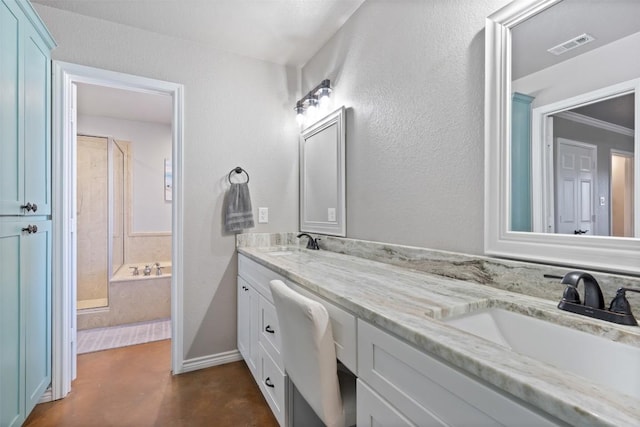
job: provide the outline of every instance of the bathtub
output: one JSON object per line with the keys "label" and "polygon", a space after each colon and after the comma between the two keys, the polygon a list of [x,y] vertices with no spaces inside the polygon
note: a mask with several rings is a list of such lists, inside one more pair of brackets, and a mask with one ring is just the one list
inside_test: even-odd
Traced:
{"label": "bathtub", "polygon": [[[162,274],[156,275],[155,261],[150,262],[123,264],[113,276],[109,283],[109,291],[108,306],[102,308],[87,310],[78,310],[77,323],[78,330],[89,329],[170,318],[171,312],[171,262],[160,262]],[[145,277],[143,273],[146,264],[152,267],[151,275]],[[139,275],[133,277],[133,267],[139,267]]]}

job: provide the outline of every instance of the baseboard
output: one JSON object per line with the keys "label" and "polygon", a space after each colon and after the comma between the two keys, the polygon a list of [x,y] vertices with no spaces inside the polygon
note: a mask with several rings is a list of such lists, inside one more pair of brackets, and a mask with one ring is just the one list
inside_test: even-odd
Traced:
{"label": "baseboard", "polygon": [[242,360],[242,356],[238,350],[234,350],[226,352],[194,358],[183,361],[182,366],[181,373],[184,373],[197,370]]}
{"label": "baseboard", "polygon": [[40,398],[38,402],[38,404],[40,403],[44,403],[53,401],[53,395],[51,387],[50,387],[46,389]]}

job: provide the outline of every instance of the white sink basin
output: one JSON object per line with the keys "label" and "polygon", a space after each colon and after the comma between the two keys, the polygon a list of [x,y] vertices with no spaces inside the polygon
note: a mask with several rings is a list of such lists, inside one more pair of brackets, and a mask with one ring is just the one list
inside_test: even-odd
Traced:
{"label": "white sink basin", "polygon": [[562,370],[568,375],[572,374],[586,378],[622,393],[640,399],[640,348],[616,342],[597,336],[524,315],[497,308],[476,311],[465,315],[442,320],[444,323],[510,349],[519,353],[552,365]]}

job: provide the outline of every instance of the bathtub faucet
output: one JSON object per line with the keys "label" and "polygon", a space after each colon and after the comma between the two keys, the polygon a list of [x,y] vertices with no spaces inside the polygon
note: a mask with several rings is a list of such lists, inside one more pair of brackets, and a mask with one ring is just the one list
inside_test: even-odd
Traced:
{"label": "bathtub faucet", "polygon": [[133,276],[138,276],[139,274],[139,270],[137,266],[132,266],[134,267],[130,267],[128,268],[133,269],[133,273],[132,271]]}
{"label": "bathtub faucet", "polygon": [[162,275],[162,271],[160,270],[164,267],[161,267],[159,262],[156,262],[155,264],[156,270],[156,274],[157,276],[161,276]]}
{"label": "bathtub faucet", "polygon": [[143,271],[144,272],[144,276],[150,276],[151,274],[152,269],[151,268],[149,265],[145,265],[145,267]]}

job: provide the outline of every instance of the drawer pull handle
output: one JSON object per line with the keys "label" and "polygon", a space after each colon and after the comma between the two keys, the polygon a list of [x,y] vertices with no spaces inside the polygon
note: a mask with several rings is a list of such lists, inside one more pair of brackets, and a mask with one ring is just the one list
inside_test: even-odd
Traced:
{"label": "drawer pull handle", "polygon": [[20,209],[24,209],[28,212],[32,211],[35,212],[37,211],[37,204],[28,202],[26,205],[22,205]]}
{"label": "drawer pull handle", "polygon": [[270,327],[272,326],[268,325],[265,327],[265,331],[268,333],[274,334],[276,332]]}
{"label": "drawer pull handle", "polygon": [[275,387],[273,383],[271,382],[270,377],[267,377],[265,380],[265,385],[268,387],[273,388]]}
{"label": "drawer pull handle", "polygon": [[30,225],[27,227],[22,229],[23,232],[27,232],[29,234],[37,233],[38,229],[39,228],[35,225]]}
{"label": "drawer pull handle", "polygon": [[242,286],[242,288],[244,291],[248,291],[248,288],[246,286]]}

